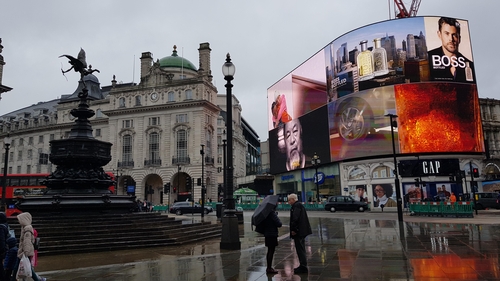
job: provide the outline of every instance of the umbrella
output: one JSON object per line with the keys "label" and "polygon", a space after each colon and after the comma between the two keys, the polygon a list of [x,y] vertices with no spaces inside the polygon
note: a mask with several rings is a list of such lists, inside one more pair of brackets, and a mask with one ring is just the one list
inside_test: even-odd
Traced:
{"label": "umbrella", "polygon": [[252,217],[252,224],[254,225],[258,225],[263,222],[272,211],[274,211],[276,204],[277,206],[278,198],[280,198],[276,195],[271,195],[266,197],[256,209],[253,214]]}

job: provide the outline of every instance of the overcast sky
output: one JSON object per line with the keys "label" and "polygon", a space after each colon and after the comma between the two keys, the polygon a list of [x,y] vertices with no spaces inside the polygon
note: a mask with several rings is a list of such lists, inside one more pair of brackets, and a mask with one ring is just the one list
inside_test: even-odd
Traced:
{"label": "overcast sky", "polygon": [[[209,42],[212,50],[211,57],[212,74],[219,93],[226,93],[221,68],[225,60],[225,54],[229,52],[236,67],[233,91],[243,107],[243,116],[257,132],[261,141],[267,140],[267,89],[273,84],[339,36],[359,27],[388,19],[393,12],[393,0],[315,0],[311,1],[277,0],[230,1],[226,0],[138,1],[122,0],[58,1],[51,0],[37,1],[13,1],[1,0],[0,35],[4,48],[2,53],[5,63],[2,84],[11,87],[12,91],[3,94],[0,103],[0,115],[43,101],[48,101],[74,92],[79,76],[74,72],[62,76],[60,68],[68,68],[67,60],[57,57],[63,54],[77,55],[81,46],[86,51],[88,63],[102,72],[96,74],[102,86],[110,85],[113,75],[121,82],[138,82],[140,75],[140,57],[142,52],[152,52],[154,60],[171,55],[173,45],[177,45],[178,54],[186,58],[198,68],[198,49],[200,43]],[[500,99],[500,78],[498,49],[500,38],[496,33],[498,26],[494,22],[500,10],[500,0],[421,0],[418,16],[446,16],[469,20],[470,31],[479,92],[479,96]],[[411,0],[405,0],[409,9]]]}

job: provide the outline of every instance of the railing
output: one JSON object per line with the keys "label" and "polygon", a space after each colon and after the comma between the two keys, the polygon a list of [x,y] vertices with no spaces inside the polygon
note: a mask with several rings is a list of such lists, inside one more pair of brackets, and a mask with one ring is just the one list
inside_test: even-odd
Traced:
{"label": "railing", "polygon": [[214,164],[214,157],[205,156],[205,164]]}
{"label": "railing", "polygon": [[409,204],[410,215],[427,216],[453,217],[473,217],[473,202],[467,201],[462,202],[453,202],[455,203],[447,202],[413,202]]}
{"label": "railing", "polygon": [[134,161],[118,161],[117,163],[117,167],[120,168],[133,168],[134,166]]}
{"label": "railing", "polygon": [[149,160],[144,160],[144,166],[161,166],[161,159],[151,159]]}
{"label": "railing", "polygon": [[190,164],[190,157],[172,157],[172,163],[173,165],[180,164]]}

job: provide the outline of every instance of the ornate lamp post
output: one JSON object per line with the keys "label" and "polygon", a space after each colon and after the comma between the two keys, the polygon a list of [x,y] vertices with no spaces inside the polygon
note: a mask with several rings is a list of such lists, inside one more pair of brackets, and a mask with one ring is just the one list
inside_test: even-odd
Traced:
{"label": "ornate lamp post", "polygon": [[391,134],[393,153],[394,166],[395,186],[396,191],[397,203],[398,221],[403,222],[402,198],[401,196],[400,183],[398,173],[398,167],[397,163],[395,146],[394,129],[395,126],[393,122],[397,122],[394,120],[395,121],[392,120],[398,117],[398,116],[394,114],[388,114],[384,116],[388,116],[390,118]]}
{"label": "ornate lamp post", "polygon": [[[226,145],[227,140],[225,139],[223,139],[223,188],[225,189],[227,185],[227,181],[226,174],[227,170],[226,161],[226,153],[227,143]],[[224,199],[223,203],[224,207],[227,204]],[[225,195],[225,190],[224,193],[224,198],[226,198]]]}
{"label": "ornate lamp post", "polygon": [[224,78],[227,82],[225,85],[226,89],[226,102],[227,112],[226,117],[227,139],[227,177],[224,195],[226,206],[222,220],[222,228],[220,248],[222,249],[235,250],[241,249],[241,243],[239,239],[238,222],[236,215],[235,204],[233,197],[233,177],[234,173],[233,162],[233,149],[232,106],[232,86],[231,82],[235,73],[235,67],[231,60],[229,52],[226,57],[226,61],[222,67]]}
{"label": "ornate lamp post", "polygon": [[318,170],[318,166],[321,162],[319,157],[315,152],[313,157],[311,161],[313,166],[315,167],[315,171],[314,180],[316,184],[317,198],[318,205],[321,201],[320,200],[319,183]]}
{"label": "ornate lamp post", "polygon": [[201,144],[201,148],[200,153],[202,157],[202,167],[201,186],[201,208],[202,206],[201,216],[203,219],[204,215],[204,203],[205,199],[204,197],[205,193],[204,182],[204,146],[205,145]]}
{"label": "ornate lamp post", "polygon": [[2,208],[4,212],[7,210],[6,202],[6,198],[7,178],[8,161],[9,153],[9,148],[11,143],[11,139],[8,134],[3,140],[5,148],[4,167],[3,177],[2,186],[2,191],[1,196],[2,194],[2,199],[1,204],[2,202]]}

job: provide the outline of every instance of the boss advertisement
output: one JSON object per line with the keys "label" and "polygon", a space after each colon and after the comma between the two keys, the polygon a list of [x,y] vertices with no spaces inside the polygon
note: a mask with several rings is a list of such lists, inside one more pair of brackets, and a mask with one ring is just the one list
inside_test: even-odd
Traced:
{"label": "boss advertisement", "polygon": [[[308,114],[316,111],[312,124],[316,128],[308,133],[307,138],[315,139],[324,138],[329,150],[326,157],[322,156],[322,163],[392,154],[392,129],[394,133],[397,153],[439,153],[443,152],[476,153],[484,152],[484,146],[477,90],[468,24],[466,20],[443,17],[414,17],[381,22],[356,29],[337,38],[268,89],[269,134],[272,173],[284,172],[295,167],[305,167],[300,163],[283,165],[283,161],[292,163],[294,160],[286,160],[286,142],[282,142],[281,137],[286,138],[286,133],[281,133],[287,123],[293,120],[307,118]],[[389,114],[396,114],[395,126],[391,127]]]}

